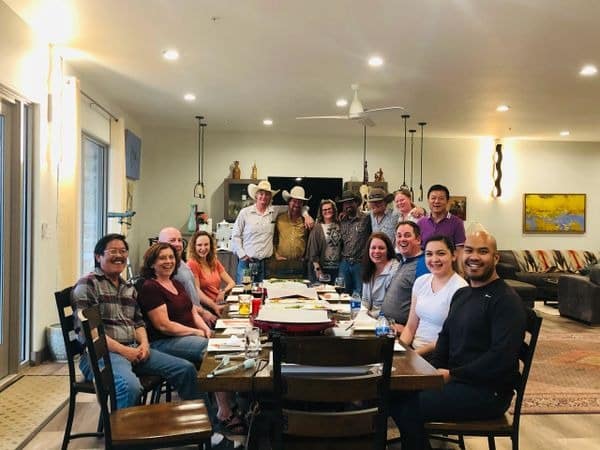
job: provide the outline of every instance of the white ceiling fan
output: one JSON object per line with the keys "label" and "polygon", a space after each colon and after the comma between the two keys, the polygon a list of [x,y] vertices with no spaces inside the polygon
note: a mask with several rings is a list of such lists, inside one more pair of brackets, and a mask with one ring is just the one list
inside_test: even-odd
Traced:
{"label": "white ceiling fan", "polygon": [[350,86],[354,92],[354,96],[347,115],[317,116],[308,116],[296,117],[296,119],[337,119],[354,120],[358,121],[364,125],[370,126],[374,126],[375,124],[369,116],[370,113],[374,112],[390,110],[404,110],[405,108],[401,106],[392,106],[369,109],[365,109],[358,97],[359,84],[354,84]]}

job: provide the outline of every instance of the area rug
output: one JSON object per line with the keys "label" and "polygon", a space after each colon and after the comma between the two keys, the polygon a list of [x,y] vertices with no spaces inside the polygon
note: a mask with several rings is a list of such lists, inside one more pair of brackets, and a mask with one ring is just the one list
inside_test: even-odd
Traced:
{"label": "area rug", "polygon": [[600,328],[586,327],[580,324],[575,325],[564,322],[568,319],[542,314],[544,318],[527,386],[522,409],[522,414],[539,414],[600,413]]}
{"label": "area rug", "polygon": [[10,450],[22,448],[31,438],[40,429],[67,403],[69,392],[69,376],[24,376],[0,393],[0,450]]}

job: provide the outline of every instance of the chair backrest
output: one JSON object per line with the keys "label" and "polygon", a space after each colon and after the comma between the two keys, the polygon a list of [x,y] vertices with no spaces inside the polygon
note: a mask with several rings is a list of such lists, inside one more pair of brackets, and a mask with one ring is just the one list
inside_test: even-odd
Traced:
{"label": "chair backrest", "polygon": [[[276,429],[276,448],[286,447],[286,442],[292,440],[315,438],[327,448],[385,448],[389,399],[389,387],[393,353],[394,339],[389,337],[297,337],[275,336],[273,343],[273,370],[276,416],[282,422]],[[290,373],[290,367],[285,364],[314,366],[303,373]],[[345,373],[348,367],[370,366],[360,373]],[[302,409],[297,408],[299,403],[304,405]]]}
{"label": "chair backrest", "polygon": [[516,430],[518,429],[522,404],[528,377],[531,367],[536,346],[542,322],[542,318],[537,315],[533,309],[526,308],[527,314],[527,322],[525,339],[519,351],[519,378],[516,385],[516,397],[514,411],[514,417],[513,424]]}
{"label": "chair backrest", "polygon": [[116,410],[116,399],[112,367],[104,327],[101,318],[98,306],[94,306],[82,311],[83,317],[80,317],[86,341],[87,355],[94,374],[94,381],[97,399],[101,409],[101,416],[103,420],[105,438],[109,443],[111,439],[110,412]]}
{"label": "chair backrest", "polygon": [[55,299],[63,337],[67,358],[70,381],[72,383],[76,382],[75,367],[75,358],[83,353],[84,349],[84,345],[78,340],[79,329],[76,329],[74,313],[71,300],[71,296],[73,287],[68,287],[60,291],[55,292]]}

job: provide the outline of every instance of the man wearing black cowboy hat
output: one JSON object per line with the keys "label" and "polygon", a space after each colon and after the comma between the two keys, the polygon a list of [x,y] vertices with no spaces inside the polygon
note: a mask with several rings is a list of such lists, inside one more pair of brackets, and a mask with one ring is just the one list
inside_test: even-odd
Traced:
{"label": "man wearing black cowboy hat", "polygon": [[361,198],[359,194],[346,190],[337,201],[340,206],[341,211],[340,216],[340,225],[342,242],[341,259],[339,269],[339,274],[344,277],[347,291],[362,293],[362,281],[361,277],[362,265],[362,259],[367,239],[371,231],[369,217],[361,212],[358,208],[361,202]]}

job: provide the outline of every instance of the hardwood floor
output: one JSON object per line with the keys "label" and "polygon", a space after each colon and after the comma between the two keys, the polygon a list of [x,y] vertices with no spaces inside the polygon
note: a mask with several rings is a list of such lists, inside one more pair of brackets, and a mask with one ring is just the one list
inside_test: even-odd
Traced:
{"label": "hardwood floor", "polygon": [[[559,415],[547,414],[545,415],[523,415],[521,419],[520,448],[524,450],[568,450],[572,449],[587,450],[596,450],[600,448],[600,414],[579,414]],[[31,450],[45,450],[60,449],[67,413],[64,407],[36,436],[24,449]],[[74,426],[74,431],[94,430],[97,423],[99,409],[95,402],[95,395],[79,395]],[[570,320],[566,319],[554,322],[553,326],[564,331],[575,330],[593,333],[600,333],[600,328],[589,327]],[[104,449],[103,441],[91,438],[73,440],[68,448],[73,449]],[[487,449],[487,440],[483,438],[466,438],[466,444],[468,450],[482,450]],[[496,440],[498,450],[506,450],[511,448],[510,439],[506,438],[501,438]],[[433,443],[441,448],[453,449],[458,447],[451,446],[444,447],[439,443]],[[397,444],[389,447],[394,450],[399,450],[401,445]]]}

